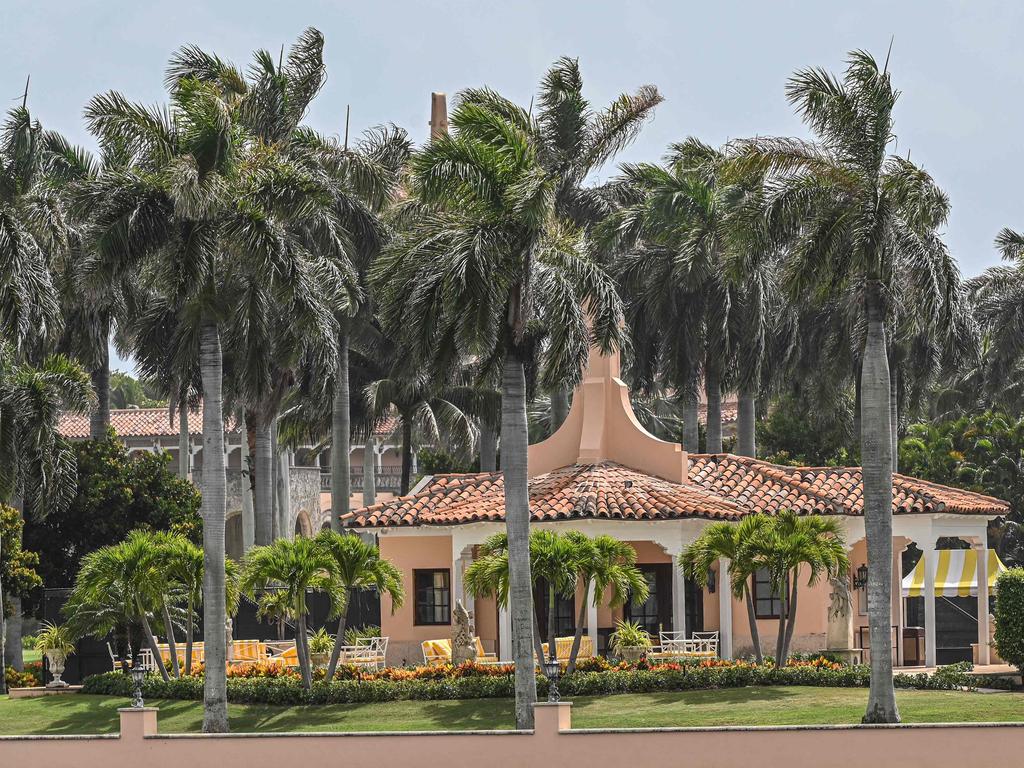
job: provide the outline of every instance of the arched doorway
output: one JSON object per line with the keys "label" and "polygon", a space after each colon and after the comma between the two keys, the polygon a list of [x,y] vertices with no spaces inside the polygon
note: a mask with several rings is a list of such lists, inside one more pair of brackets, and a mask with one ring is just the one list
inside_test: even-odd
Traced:
{"label": "arched doorway", "polygon": [[228,557],[236,561],[241,560],[244,554],[244,545],[242,525],[242,517],[240,512],[235,512],[228,517],[225,526],[225,552]]}
{"label": "arched doorway", "polygon": [[296,516],[295,520],[294,535],[308,538],[312,536],[312,526],[308,514],[301,509]]}

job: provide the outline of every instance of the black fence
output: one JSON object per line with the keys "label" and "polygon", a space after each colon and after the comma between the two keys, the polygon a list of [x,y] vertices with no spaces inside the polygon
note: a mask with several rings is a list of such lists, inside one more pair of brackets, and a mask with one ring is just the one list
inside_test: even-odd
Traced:
{"label": "black fence", "polygon": [[[62,679],[71,684],[76,684],[89,675],[110,671],[112,667],[111,650],[115,645],[113,638],[101,640],[86,636],[78,641],[75,654],[68,658]],[[257,619],[257,606],[253,601],[242,598],[237,614],[232,619],[232,632],[234,639],[273,640],[294,638],[294,627],[287,623],[280,627],[277,621]],[[347,627],[380,626],[380,599],[375,589],[355,592],[347,613]],[[325,626],[332,635],[337,629],[336,620],[329,620],[330,604],[326,596],[318,592],[311,592],[306,596],[309,609],[308,623],[311,631]],[[65,619],[61,611],[69,596],[71,589],[45,589],[43,597],[43,618],[50,622],[63,623]],[[201,614],[195,630],[195,641],[204,640]],[[180,644],[184,640],[180,631],[176,638]]]}

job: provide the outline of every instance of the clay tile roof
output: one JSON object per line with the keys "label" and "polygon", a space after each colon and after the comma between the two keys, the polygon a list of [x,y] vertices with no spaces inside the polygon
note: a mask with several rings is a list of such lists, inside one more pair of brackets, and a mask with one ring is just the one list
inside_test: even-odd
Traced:
{"label": "clay tile roof", "polygon": [[[754,512],[776,513],[787,508],[802,514],[862,515],[861,474],[860,468],[834,468],[786,467],[732,455],[692,455],[688,483],[674,483],[610,462],[567,466],[530,479],[531,520],[535,522],[590,518],[599,519],[649,520],[688,518],[733,520]],[[346,523],[354,527],[379,527],[460,524],[474,522],[504,522],[503,482],[501,473],[435,475],[419,492],[348,513]],[[994,515],[1007,514],[1009,505],[997,499],[898,475],[894,479],[894,514],[939,512]]]}
{"label": "clay tile roof", "polygon": [[[150,408],[110,409],[111,425],[120,437],[169,437],[178,435],[177,416],[171,423],[168,407]],[[90,434],[89,415],[64,413],[59,420],[58,431],[67,438],[88,438]],[[192,435],[200,437],[202,430],[202,409],[189,411],[189,430]],[[227,425],[230,432],[236,429],[232,420]]]}

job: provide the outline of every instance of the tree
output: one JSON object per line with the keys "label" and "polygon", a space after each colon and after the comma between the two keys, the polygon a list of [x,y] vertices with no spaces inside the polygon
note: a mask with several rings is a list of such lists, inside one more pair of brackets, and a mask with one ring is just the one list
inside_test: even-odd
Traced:
{"label": "tree", "polygon": [[308,613],[307,594],[310,590],[325,593],[330,599],[332,615],[336,615],[345,599],[335,569],[335,562],[317,540],[297,536],[294,540],[279,539],[267,546],[255,546],[246,556],[241,578],[241,591],[261,604],[261,609],[269,594],[270,601],[279,600],[277,605],[287,610],[287,616],[296,623],[296,647],[304,686],[308,691],[312,682],[312,668],[309,650],[306,617]]}
{"label": "tree", "polygon": [[65,508],[52,511],[44,519],[28,519],[25,529],[25,545],[41,554],[40,574],[46,586],[60,588],[72,585],[84,556],[100,547],[117,543],[134,529],[177,532],[197,543],[202,540],[202,521],[199,515],[201,501],[198,490],[188,481],[175,476],[169,467],[170,455],[139,452],[130,455],[122,441],[110,434],[104,440],[76,442],[70,446],[78,470],[71,500]]}
{"label": "tree", "polygon": [[45,133],[39,122],[32,119],[25,105],[28,87],[21,106],[9,110],[0,130],[0,325],[4,330],[5,340],[17,352],[47,336],[53,336],[60,328],[60,309],[56,290],[49,269],[50,255],[67,244],[61,220],[48,215],[55,202],[53,191],[45,184],[42,147]]}
{"label": "tree", "polygon": [[[137,270],[148,290],[163,299],[163,310],[172,320],[165,358],[174,361],[175,380],[189,383],[198,371],[204,406],[202,500],[204,543],[204,626],[222,626],[226,620],[224,538],[226,478],[224,468],[224,360],[222,339],[231,311],[247,309],[239,300],[244,285],[260,277],[269,291],[288,293],[316,278],[320,296],[335,297],[341,291],[339,272],[342,242],[336,237],[320,237],[312,249],[308,232],[336,233],[340,230],[325,191],[325,182],[292,161],[285,147],[265,143],[248,131],[247,117],[269,94],[251,85],[233,65],[188,45],[171,57],[166,80],[172,105],[167,111],[135,105],[116,92],[95,97],[86,109],[86,120],[102,146],[125,145],[133,157],[128,169],[103,175],[89,190],[99,267],[114,276]],[[227,732],[225,642],[221,633],[212,633],[205,646],[204,731]],[[290,54],[289,62],[305,48],[322,46],[322,35],[308,29]]]}
{"label": "tree", "polygon": [[[58,433],[57,422],[61,412],[84,412],[90,404],[91,396],[87,375],[73,362],[62,356],[49,356],[38,367],[22,362],[11,344],[0,340],[0,504],[8,504],[30,518],[41,519],[51,512],[60,512],[66,507],[73,492],[76,472],[74,454],[66,440]],[[7,628],[4,610],[0,610],[0,662],[5,663]],[[14,659],[17,667],[21,667],[20,620],[13,624],[12,640],[17,642]],[[21,616],[21,596],[8,593],[13,612]],[[0,578],[0,602],[4,599],[3,583]]]}
{"label": "tree", "polygon": [[620,541],[608,535],[601,535],[591,538],[579,532],[570,531],[565,534],[574,548],[573,557],[578,582],[583,588],[582,600],[573,641],[567,665],[566,674],[572,673],[575,668],[581,642],[588,606],[592,603],[598,606],[607,604],[613,607],[622,605],[631,598],[641,603],[647,600],[649,588],[646,581],[636,565],[636,551],[629,543]]}
{"label": "tree", "polygon": [[[39,561],[38,554],[22,547],[22,527],[25,523],[17,509],[0,503],[0,583],[7,592],[0,592],[0,612],[6,618],[14,614],[14,605],[10,605],[4,597],[5,593],[20,598],[26,597],[30,590],[41,585],[42,581],[37,572]],[[0,675],[0,694],[6,693],[6,675]],[[0,671],[7,669],[7,661],[5,655],[0,653]],[[6,630],[5,626],[0,628]]]}
{"label": "tree", "polygon": [[613,284],[589,256],[579,230],[557,217],[554,204],[558,178],[545,169],[540,157],[544,150],[536,117],[489,89],[463,91],[451,119],[453,134],[439,137],[413,157],[411,186],[416,196],[404,210],[403,228],[371,274],[377,287],[383,325],[408,349],[443,371],[462,355],[476,355],[489,371],[502,369],[502,465],[511,575],[512,655],[516,665],[516,720],[518,728],[530,728],[536,693],[531,632],[532,597],[529,555],[529,513],[527,453],[527,370],[539,373],[540,384],[548,389],[573,388],[578,382],[592,342],[608,353],[618,343],[621,308]]}
{"label": "tree", "polygon": [[[816,142],[779,138],[757,138],[736,143],[741,172],[767,173],[765,204],[767,231],[787,234],[782,283],[791,298],[813,304],[835,298],[851,286],[860,293],[866,330],[861,373],[861,444],[865,525],[869,564],[868,602],[871,645],[871,687],[864,722],[898,722],[889,648],[891,617],[892,523],[892,428],[890,377],[885,325],[887,300],[895,295],[894,275],[900,274],[899,264],[911,264],[917,279],[946,285],[942,272],[949,260],[934,230],[948,215],[949,201],[926,172],[902,157],[886,154],[894,138],[892,111],[898,95],[886,69],[880,69],[869,53],[851,52],[842,81],[820,69],[799,70],[788,83],[787,96],[817,137]],[[922,313],[941,311],[940,300],[919,307]]]}
{"label": "tree", "polygon": [[[723,559],[729,560],[728,572],[731,597],[744,600],[747,609],[748,623],[757,663],[762,663],[763,655],[753,596],[753,579],[759,566],[752,543],[763,538],[762,529],[770,525],[770,519],[762,515],[749,515],[736,524],[722,522],[712,524],[704,528],[700,535],[680,556],[679,565],[689,577],[699,584],[707,584],[716,561]],[[721,583],[724,590],[724,577]]]}
{"label": "tree", "polygon": [[[160,622],[168,589],[168,578],[162,563],[162,542],[155,533],[134,530],[123,542],[98,549],[85,556],[73,589],[64,608],[72,634],[78,636],[89,634],[102,638],[120,628],[136,623],[141,626],[145,642],[158,662],[161,658],[154,633],[153,622]],[[164,681],[169,680],[167,669],[161,662],[157,664]]]}
{"label": "tree", "polygon": [[339,583],[342,592],[338,627],[325,680],[330,682],[335,674],[345,636],[348,607],[357,590],[375,589],[382,598],[385,593],[390,597],[393,611],[401,607],[404,601],[404,592],[401,573],[391,562],[381,557],[378,547],[368,543],[355,534],[342,534],[329,530],[324,530],[315,538],[318,544],[333,562],[333,572]]}

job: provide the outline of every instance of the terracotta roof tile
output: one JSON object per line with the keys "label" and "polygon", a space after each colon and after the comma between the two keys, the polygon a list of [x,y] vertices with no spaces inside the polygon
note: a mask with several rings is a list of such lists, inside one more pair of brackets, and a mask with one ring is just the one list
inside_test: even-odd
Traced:
{"label": "terracotta roof tile", "polygon": [[[861,468],[784,467],[757,460],[727,455],[691,455],[689,481],[680,485],[610,462],[567,466],[530,480],[531,519],[535,522],[585,518],[639,520],[694,518],[733,520],[754,512],[776,513],[787,508],[802,514],[862,515]],[[504,521],[504,493],[501,473],[439,475],[415,494],[355,510],[345,520],[354,527],[377,527],[455,524]],[[1008,513],[1008,504],[990,497],[898,475],[894,477],[893,513],[899,514],[938,512],[996,515]]]}

